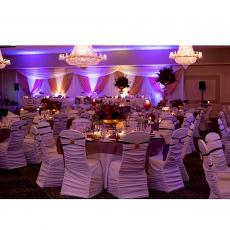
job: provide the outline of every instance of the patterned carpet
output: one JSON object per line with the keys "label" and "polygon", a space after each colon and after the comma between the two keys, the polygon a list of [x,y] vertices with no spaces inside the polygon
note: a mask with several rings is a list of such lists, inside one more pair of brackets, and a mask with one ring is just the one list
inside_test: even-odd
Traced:
{"label": "patterned carpet", "polygon": [[[40,164],[36,165],[29,165],[25,167],[18,169],[10,170],[0,169],[0,198],[7,199],[53,199],[72,198],[70,197],[65,197],[60,195],[61,187],[55,188],[46,188],[42,189],[37,186],[35,182],[40,168]],[[202,166],[202,162],[200,158],[198,153],[195,152],[191,154],[186,156],[184,162],[188,173],[190,177],[189,181],[185,183],[185,187],[181,189],[168,193],[157,191],[153,189],[149,189],[149,198],[152,199],[207,199],[209,195],[209,190],[207,182],[206,182]],[[108,193],[107,194],[106,190],[93,198],[98,199],[111,199],[116,198]],[[217,122],[215,118],[210,126],[210,131],[217,131]],[[203,138],[207,132],[205,132],[200,134]]]}

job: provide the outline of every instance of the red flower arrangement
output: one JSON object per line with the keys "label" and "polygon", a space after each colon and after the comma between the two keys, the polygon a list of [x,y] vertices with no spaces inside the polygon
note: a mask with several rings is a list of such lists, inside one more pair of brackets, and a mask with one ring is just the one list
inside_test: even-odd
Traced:
{"label": "red flower arrangement", "polygon": [[97,104],[95,108],[95,112],[94,119],[98,121],[107,120],[124,120],[126,118],[125,114],[121,112],[119,105],[120,104],[116,104],[110,103],[111,104],[105,103],[99,103],[101,104]]}

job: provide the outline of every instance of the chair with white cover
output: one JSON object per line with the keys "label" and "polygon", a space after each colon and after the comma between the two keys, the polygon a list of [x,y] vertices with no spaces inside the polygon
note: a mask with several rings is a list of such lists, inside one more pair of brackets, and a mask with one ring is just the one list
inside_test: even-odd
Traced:
{"label": "chair with white cover", "polygon": [[33,136],[30,138],[25,138],[24,141],[23,147],[25,156],[26,158],[27,163],[30,164],[37,164],[41,162],[41,157],[40,152],[37,151],[36,144],[35,136],[34,136],[32,130],[32,126],[31,129],[31,133]]}
{"label": "chair with white cover", "polygon": [[221,119],[219,117],[218,122],[218,123],[221,135],[221,139],[224,146],[224,150],[225,158],[228,166],[229,164],[230,166],[230,136],[228,135],[227,134],[226,130],[223,123]]}
{"label": "chair with white cover", "polygon": [[198,114],[195,119],[194,124],[194,130],[193,137],[198,138],[200,138],[199,127],[201,119],[201,118],[200,114]]}
{"label": "chair with white cover", "polygon": [[80,132],[84,132],[91,127],[91,121],[89,119],[83,118],[77,118],[72,121],[72,124],[71,128],[75,130]]}
{"label": "chair with white cover", "polygon": [[30,110],[34,108],[34,104],[33,99],[34,98],[26,96],[22,98],[22,106],[26,109]]}
{"label": "chair with white cover", "polygon": [[186,155],[192,153],[191,145],[192,137],[194,127],[194,123],[193,125],[192,123],[188,130],[187,134],[187,138],[186,136],[184,144],[181,157],[181,161],[179,165],[183,179],[183,181],[189,181],[189,176],[187,172],[186,168],[184,164],[184,159]]}
{"label": "chair with white cover", "polygon": [[193,139],[195,126],[193,122],[194,122],[194,117],[192,113],[187,113],[186,118],[185,116],[184,121],[182,125],[183,128],[187,128],[192,130],[192,136],[190,140],[190,144],[188,146],[186,152],[187,150],[187,154],[194,152],[192,151],[196,151],[196,150]]}
{"label": "chair with white cover", "polygon": [[149,134],[144,132],[140,132],[136,131],[137,132],[132,132],[127,134],[122,138],[123,146],[123,152],[121,160],[116,160],[111,162],[108,173],[108,182],[107,191],[116,197],[121,198],[133,198],[148,197],[149,195],[147,183],[147,176],[145,171],[145,167],[146,153],[149,142]]}
{"label": "chair with white cover", "polygon": [[25,157],[23,148],[23,144],[27,122],[22,120],[13,123],[11,127],[9,140],[8,138],[7,141],[0,143],[0,168],[12,169],[17,168],[23,167],[27,165]]}
{"label": "chair with white cover", "polygon": [[62,130],[66,130],[67,126],[67,114],[65,113],[60,112],[60,113],[54,115],[53,122],[54,120],[53,127],[53,134],[56,138]]}
{"label": "chair with white cover", "polygon": [[192,115],[186,117],[185,116],[182,126],[184,128],[189,128],[194,121],[194,116],[193,115],[194,114],[188,113]]}
{"label": "chair with white cover", "polygon": [[219,118],[222,122],[228,136],[229,134],[230,136],[230,127],[228,127],[228,126],[225,114],[223,111],[220,111],[219,114]]}
{"label": "chair with white cover", "polygon": [[170,120],[162,120],[159,125],[159,134],[163,136],[165,140],[166,144],[169,144],[170,143],[172,134],[175,128],[174,123]]}
{"label": "chair with white cover", "polygon": [[82,133],[74,130],[65,130],[60,133],[60,139],[64,153],[65,164],[64,177],[61,190],[61,195],[73,196],[86,198],[90,198],[102,192],[103,188],[103,176],[101,164],[99,160],[93,159],[87,159],[85,149],[85,138]]}
{"label": "chair with white cover", "polygon": [[62,181],[64,176],[64,163],[63,156],[62,154],[58,154],[56,145],[52,132],[51,128],[48,122],[40,122],[35,129],[35,133],[39,134],[36,139],[40,148],[42,155],[42,162],[38,176],[36,182],[40,187],[58,187],[62,185]]}
{"label": "chair with white cover", "polygon": [[185,139],[187,135],[188,130],[185,128],[182,128],[178,129],[173,132],[171,141],[167,157],[165,161],[163,161],[163,157],[160,155],[153,156],[149,157],[148,176],[148,184],[149,188],[153,188],[157,190],[168,192],[170,192],[174,190],[179,189],[184,187],[183,179],[181,173],[180,167],[179,166],[181,162],[181,156],[184,145]]}
{"label": "chair with white cover", "polygon": [[138,125],[137,118],[130,118],[130,119],[126,121],[126,126],[127,132],[132,132],[137,130]]}
{"label": "chair with white cover", "polygon": [[38,112],[29,112],[21,116],[22,121],[23,120],[26,120],[27,122],[27,126],[26,135],[30,137],[31,137],[31,133],[30,130],[33,123],[34,118],[37,114],[38,116]]}
{"label": "chair with white cover", "polygon": [[210,191],[209,199],[221,199],[221,198],[225,199],[230,198],[230,174],[228,173],[217,173],[214,166],[210,156],[209,153],[208,148],[203,140],[199,139],[198,142],[199,149],[201,153],[203,160],[203,167],[205,175],[205,177],[208,183]]}
{"label": "chair with white cover", "polygon": [[214,132],[211,132],[206,135],[205,140],[208,150],[209,153],[212,159],[212,161],[214,165],[217,170],[225,170],[227,167],[227,165],[223,149],[223,145],[220,137],[219,134],[218,134]]}

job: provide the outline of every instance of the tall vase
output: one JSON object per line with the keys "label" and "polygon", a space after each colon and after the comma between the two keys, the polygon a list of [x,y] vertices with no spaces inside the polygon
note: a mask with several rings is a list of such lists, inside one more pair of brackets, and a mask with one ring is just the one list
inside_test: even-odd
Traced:
{"label": "tall vase", "polygon": [[167,89],[167,85],[163,85],[165,86],[163,89],[163,99],[164,101],[168,100]]}

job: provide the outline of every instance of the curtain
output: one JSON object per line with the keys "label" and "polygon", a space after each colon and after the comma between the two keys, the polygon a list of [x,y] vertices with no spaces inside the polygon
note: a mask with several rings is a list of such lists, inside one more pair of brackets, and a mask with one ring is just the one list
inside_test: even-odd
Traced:
{"label": "curtain", "polygon": [[[172,95],[176,90],[181,82],[181,80],[183,80],[184,73],[184,69],[183,67],[181,68],[175,72],[175,74],[176,82],[173,83],[167,86],[164,91],[165,95],[166,96],[171,97]],[[183,89],[179,89],[181,92],[178,94],[183,94]],[[184,99],[182,98],[175,98],[175,99]],[[169,98],[172,99],[170,100],[174,99],[174,98]],[[177,97],[181,97],[180,95]]]}
{"label": "curtain", "polygon": [[24,93],[28,96],[32,96],[31,95],[28,82],[27,79],[27,77],[18,72],[17,73],[18,82],[20,86],[20,87]]}
{"label": "curtain", "polygon": [[96,84],[94,91],[95,92],[98,94],[100,94],[105,88],[108,82],[110,75],[106,75],[106,76],[99,77]]}
{"label": "curtain", "polygon": [[139,93],[142,87],[143,82],[144,78],[141,76],[135,76],[135,79],[133,84],[129,91],[130,96],[131,95],[135,95]]}
{"label": "curtain", "polygon": [[77,75],[78,77],[79,82],[81,86],[84,91],[84,93],[91,93],[91,89],[89,79],[88,77]]}
{"label": "curtain", "polygon": [[151,86],[153,90],[159,93],[162,93],[162,90],[159,82],[155,81],[158,79],[154,77],[150,77],[148,78],[149,80],[150,86]]}
{"label": "curtain", "polygon": [[36,94],[38,93],[41,88],[41,87],[43,83],[43,79],[36,79],[33,86],[31,93],[31,95]]}
{"label": "curtain", "polygon": [[73,77],[73,73],[68,73],[70,74],[65,75],[63,78],[61,89],[62,94],[66,94],[66,93],[70,87],[70,86],[72,82]]}
{"label": "curtain", "polygon": [[49,78],[48,80],[51,91],[51,92],[55,94],[58,93],[57,82],[56,83],[56,78]]}

